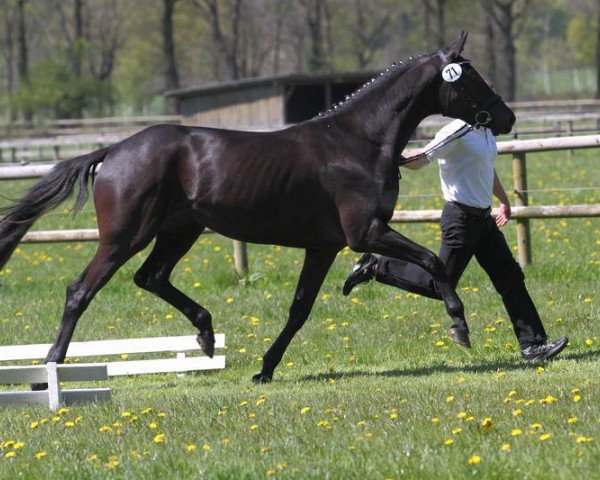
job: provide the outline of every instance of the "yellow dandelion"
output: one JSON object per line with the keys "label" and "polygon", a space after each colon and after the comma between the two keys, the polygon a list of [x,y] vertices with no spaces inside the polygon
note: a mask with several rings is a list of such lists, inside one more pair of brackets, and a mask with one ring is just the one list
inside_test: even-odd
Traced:
{"label": "yellow dandelion", "polygon": [[479,465],[481,462],[481,457],[478,455],[472,455],[468,460],[469,465]]}
{"label": "yellow dandelion", "polygon": [[455,399],[455,397],[453,396],[447,396],[445,400],[448,403],[453,402]]}
{"label": "yellow dandelion", "polygon": [[157,434],[153,439],[154,443],[159,444],[161,444],[165,442],[165,435],[161,433],[162,434]]}
{"label": "yellow dandelion", "polygon": [[274,476],[277,472],[277,470],[275,469],[269,469],[269,471],[268,469],[266,473],[267,475],[268,476]]}
{"label": "yellow dandelion", "polygon": [[458,427],[456,428],[455,428],[450,432],[455,435],[460,433],[464,430],[462,428]]}
{"label": "yellow dandelion", "polygon": [[520,428],[514,428],[513,430],[512,428],[511,435],[514,436],[518,436],[522,435],[523,432],[522,431]]}
{"label": "yellow dandelion", "polygon": [[15,442],[13,446],[14,451],[15,450],[19,450],[21,449],[26,445],[22,442]]}
{"label": "yellow dandelion", "polygon": [[578,418],[576,417],[572,417],[568,418],[567,422],[570,424],[574,424],[578,423]]}
{"label": "yellow dandelion", "polygon": [[189,452],[194,452],[197,448],[197,446],[196,445],[192,443],[193,444],[189,444],[186,446],[186,450]]}
{"label": "yellow dandelion", "polygon": [[581,401],[582,398],[581,395],[579,395],[577,394],[573,396],[573,402],[577,403],[577,402]]}
{"label": "yellow dandelion", "polygon": [[3,456],[6,458],[12,458],[16,456],[16,452],[14,451],[10,451],[8,452]]}
{"label": "yellow dandelion", "polygon": [[551,404],[556,402],[557,400],[556,398],[550,395],[547,396],[539,401],[542,404]]}
{"label": "yellow dandelion", "polygon": [[47,456],[47,452],[43,451],[38,451],[34,456],[34,458],[39,459],[41,459]]}
{"label": "yellow dandelion", "polygon": [[588,346],[588,347],[593,345],[593,340],[589,338],[585,340],[585,345]]}
{"label": "yellow dandelion", "polygon": [[445,446],[449,446],[453,444],[454,444],[454,440],[451,438],[449,438],[445,440],[444,443]]}
{"label": "yellow dandelion", "polygon": [[264,446],[260,448],[260,453],[264,455],[264,454],[268,453],[269,449],[268,447]]}
{"label": "yellow dandelion", "polygon": [[233,297],[229,297],[226,299],[226,303],[229,304],[233,303],[234,302],[234,298]]}
{"label": "yellow dandelion", "polygon": [[513,409],[512,415],[515,416],[521,416],[523,415],[523,411],[520,409],[515,409],[514,411]]}
{"label": "yellow dandelion", "polygon": [[75,426],[75,423],[72,421],[68,421],[64,423],[65,428],[71,428]]}
{"label": "yellow dandelion", "polygon": [[438,425],[440,423],[440,419],[438,417],[434,417],[431,419],[431,423],[435,424],[433,425]]}
{"label": "yellow dandelion", "polygon": [[250,430],[254,431],[258,429],[258,425],[257,424],[253,424],[250,426]]}
{"label": "yellow dandelion", "polygon": [[311,407],[307,406],[300,408],[300,413],[303,415],[307,413],[311,410]]}
{"label": "yellow dandelion", "polygon": [[212,450],[211,446],[207,443],[204,443],[202,447],[202,449],[206,452],[208,452]]}
{"label": "yellow dandelion", "polygon": [[588,443],[593,442],[593,438],[592,437],[578,436],[576,440],[577,443]]}
{"label": "yellow dandelion", "polygon": [[30,423],[30,428],[33,429],[37,428],[39,426],[39,422],[38,421],[34,421]]}
{"label": "yellow dandelion", "polygon": [[546,441],[550,439],[553,435],[550,433],[545,433],[541,435],[540,434],[539,439],[541,441]]}
{"label": "yellow dandelion", "polygon": [[493,427],[493,423],[491,418],[487,417],[489,418],[484,418],[481,423],[481,427],[485,429],[490,429]]}
{"label": "yellow dandelion", "polygon": [[531,426],[532,429],[537,430],[538,430],[542,428],[542,424],[538,423],[533,423]]}

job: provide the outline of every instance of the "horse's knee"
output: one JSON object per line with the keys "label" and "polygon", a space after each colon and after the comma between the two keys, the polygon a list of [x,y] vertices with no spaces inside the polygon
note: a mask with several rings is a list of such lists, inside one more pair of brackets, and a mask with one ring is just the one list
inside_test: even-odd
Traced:
{"label": "horse's knee", "polygon": [[66,290],[66,297],[64,313],[69,317],[77,316],[79,314],[85,309],[85,294],[80,289],[80,282],[76,281],[68,286]]}
{"label": "horse's knee", "polygon": [[362,229],[348,233],[346,237],[347,243],[350,249],[356,252],[362,253],[367,252],[373,252],[380,238],[386,229],[387,225],[378,219],[374,219],[367,228]]}
{"label": "horse's knee", "polygon": [[133,281],[138,287],[146,290],[152,292],[156,291],[159,288],[166,283],[164,279],[159,276],[157,272],[152,272],[142,266],[134,275]]}

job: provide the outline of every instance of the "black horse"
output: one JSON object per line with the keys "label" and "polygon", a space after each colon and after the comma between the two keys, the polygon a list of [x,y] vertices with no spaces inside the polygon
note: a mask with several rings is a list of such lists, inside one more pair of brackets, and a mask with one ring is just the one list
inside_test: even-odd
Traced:
{"label": "black horse", "polygon": [[[372,252],[417,263],[433,274],[449,315],[466,326],[462,303],[446,277],[439,257],[388,227],[399,191],[398,160],[413,131],[424,117],[439,113],[471,123],[483,123],[497,133],[509,133],[515,120],[513,113],[489,87],[467,60],[460,56],[467,36],[464,31],[451,45],[437,52],[395,64],[334,109],[313,119],[278,131],[262,133],[167,125],[152,126],[112,146],[60,163],[14,204],[4,209],[5,218],[0,222],[0,269],[8,260],[25,233],[40,216],[69,197],[78,182],[80,189],[74,208],[80,208],[87,199],[87,184],[100,163],[93,190],[100,238],[96,254],[79,278],[67,287],[65,308],[58,335],[45,361],[63,362],[77,322],[95,295],[126,261],[156,238],[153,250],[133,278],[138,286],[152,292],[182,312],[199,331],[198,341],[205,354],[214,355],[214,337],[211,314],[172,285],[168,279],[174,267],[206,228],[240,241],[305,248],[305,260],[285,327],[264,356],[261,372],[253,377],[254,382],[269,382],[291,339],[306,321],[326,274],[338,252],[347,245],[356,252]],[[459,78],[441,74],[447,64],[459,65]]]}

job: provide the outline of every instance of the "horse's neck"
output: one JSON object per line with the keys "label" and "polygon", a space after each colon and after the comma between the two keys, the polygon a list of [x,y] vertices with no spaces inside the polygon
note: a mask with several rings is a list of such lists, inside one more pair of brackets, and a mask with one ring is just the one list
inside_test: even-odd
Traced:
{"label": "horse's neck", "polygon": [[420,122],[429,115],[440,112],[441,108],[437,96],[437,85],[435,81],[438,69],[426,68],[424,62],[398,74],[396,78],[389,80],[379,88],[372,91],[363,98],[349,117],[353,123],[354,133],[362,137],[371,144],[379,146],[379,156],[393,160],[397,159]]}

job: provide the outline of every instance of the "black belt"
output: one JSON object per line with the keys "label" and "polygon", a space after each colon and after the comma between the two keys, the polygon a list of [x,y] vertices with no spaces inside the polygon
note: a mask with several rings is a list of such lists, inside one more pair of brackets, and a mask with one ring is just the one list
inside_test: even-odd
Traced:
{"label": "black belt", "polygon": [[450,203],[463,211],[469,215],[482,218],[486,218],[490,216],[491,212],[491,207],[483,208],[479,208],[470,206],[454,201],[448,203]]}

